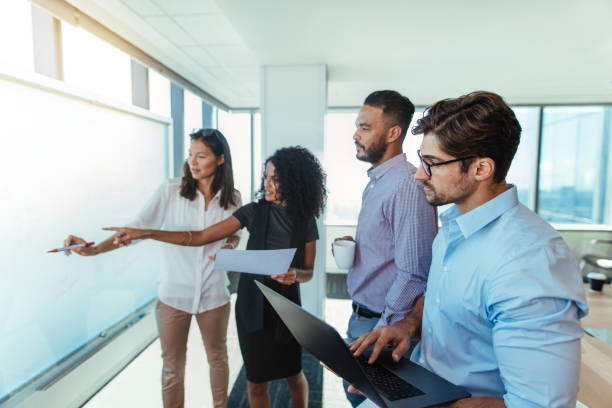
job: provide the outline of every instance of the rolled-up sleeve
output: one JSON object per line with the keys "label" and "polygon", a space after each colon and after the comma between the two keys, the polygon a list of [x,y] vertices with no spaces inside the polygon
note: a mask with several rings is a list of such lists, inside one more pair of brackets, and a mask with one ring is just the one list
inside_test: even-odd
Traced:
{"label": "rolled-up sleeve", "polygon": [[398,187],[393,198],[385,209],[385,214],[392,228],[394,243],[394,261],[398,273],[395,281],[388,291],[385,301],[385,307],[377,326],[384,325],[389,325],[404,318],[412,309],[417,298],[421,296],[425,290],[431,262],[433,240],[437,231],[436,209],[428,203],[420,186],[410,179],[406,179]]}
{"label": "rolled-up sleeve", "polygon": [[545,279],[550,274],[564,275],[562,268],[575,268],[570,259],[558,261],[548,249],[537,247],[505,265],[497,274],[491,285],[487,311],[492,327],[493,348],[498,362],[500,374],[506,391],[503,397],[507,407],[566,407],[575,406],[580,368],[580,341],[583,331],[579,321],[580,309],[585,306],[568,294],[559,280]]}
{"label": "rolled-up sleeve", "polygon": [[145,205],[134,220],[127,225],[128,227],[146,229],[160,229],[163,225],[168,205],[168,182],[163,182],[151,196]]}

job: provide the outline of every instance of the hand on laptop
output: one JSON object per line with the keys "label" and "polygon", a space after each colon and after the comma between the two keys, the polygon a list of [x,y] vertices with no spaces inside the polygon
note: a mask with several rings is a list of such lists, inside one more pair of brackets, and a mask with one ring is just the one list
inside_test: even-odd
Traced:
{"label": "hand on laptop", "polygon": [[399,362],[401,358],[410,348],[410,341],[415,329],[406,324],[399,322],[391,326],[380,326],[374,330],[363,335],[349,345],[350,350],[357,356],[361,355],[368,347],[374,344],[373,349],[368,361],[371,364],[375,362],[383,348],[389,345],[395,348],[391,356],[395,362]]}

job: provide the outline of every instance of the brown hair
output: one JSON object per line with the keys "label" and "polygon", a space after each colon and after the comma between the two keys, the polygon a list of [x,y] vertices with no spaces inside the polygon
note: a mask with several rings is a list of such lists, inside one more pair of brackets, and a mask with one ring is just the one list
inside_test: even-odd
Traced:
{"label": "brown hair", "polygon": [[[205,144],[213,153],[217,157],[224,155],[224,162],[218,166],[211,186],[213,195],[221,189],[220,204],[222,208],[227,209],[230,205],[234,206],[237,205],[237,194],[234,188],[234,184],[231,153],[226,139],[222,133],[216,129],[200,129],[190,134],[190,141],[199,140]],[[198,181],[192,176],[187,159],[183,166],[183,174],[180,191],[180,195],[188,200],[192,200],[195,198],[198,185]]]}
{"label": "brown hair", "polygon": [[[423,118],[418,120],[416,125],[412,130],[413,135],[434,133],[444,152],[455,157],[463,157],[470,156],[491,158],[495,163],[494,182],[504,181],[520,141],[521,127],[514,113],[499,95],[484,91],[476,91],[458,98],[442,100],[434,104],[427,109]],[[464,159],[462,163],[462,171],[466,172],[474,159]]]}

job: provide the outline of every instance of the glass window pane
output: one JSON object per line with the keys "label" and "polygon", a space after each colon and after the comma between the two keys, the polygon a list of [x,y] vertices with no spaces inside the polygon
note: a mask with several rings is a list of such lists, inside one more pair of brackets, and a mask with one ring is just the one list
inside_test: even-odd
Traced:
{"label": "glass window pane", "polygon": [[522,128],[521,138],[520,143],[508,173],[507,178],[508,183],[516,185],[520,202],[532,210],[535,208],[535,196],[538,144],[540,113],[540,107],[514,107],[513,110]]}
{"label": "glass window pane", "polygon": [[425,110],[421,108],[417,108],[408,129],[408,131],[403,144],[403,150],[406,155],[408,161],[417,167],[419,166],[419,158],[418,160],[417,150],[419,150],[422,142],[423,135],[413,135],[411,132],[412,128],[416,125],[418,119],[422,118]]}
{"label": "glass window pane", "polygon": [[248,112],[231,113],[218,109],[218,128],[225,136],[229,144],[232,156],[234,178],[235,188],[239,190],[242,196],[243,203],[247,203],[251,201],[251,120],[251,114]]}
{"label": "glass window pane", "polygon": [[185,142],[184,149],[186,156],[190,146],[190,138],[189,136],[194,130],[202,128],[202,100],[188,90],[184,90],[184,120]]}
{"label": "glass window pane", "polygon": [[327,176],[327,185],[329,192],[325,217],[325,223],[329,225],[356,225],[361,203],[361,198],[363,190],[368,181],[366,171],[370,167],[369,163],[357,160],[355,146],[352,137],[355,131],[355,122],[358,110],[350,111],[331,111],[326,114],[324,149],[325,153],[324,166]]}
{"label": "glass window pane", "polygon": [[602,223],[604,219],[605,190],[608,182],[607,173],[610,132],[610,108],[595,106],[591,107],[544,107],[539,184],[538,213],[549,222],[560,223]]}
{"label": "glass window pane", "polygon": [[260,188],[263,171],[262,145],[261,124],[261,116],[260,112],[255,112],[253,115],[253,167],[252,165],[253,173],[253,194],[252,198],[254,199],[254,196]]}
{"label": "glass window pane", "polygon": [[101,39],[78,27],[63,23],[62,28],[64,67],[64,78],[65,82],[81,88],[126,104],[132,104],[131,89],[131,60],[129,56]]}
{"label": "glass window pane", "polygon": [[[352,110],[330,110],[326,116],[325,141],[325,150],[326,154],[324,162],[327,175],[327,184],[329,191],[325,221],[326,225],[356,225],[361,204],[361,198],[364,188],[368,181],[367,170],[371,167],[370,163],[357,160],[354,142],[352,138],[355,131],[355,123],[358,113],[358,109]],[[404,141],[403,148],[408,160],[416,166],[418,165],[418,157],[416,152],[420,147],[422,135],[415,136],[409,131],[423,115],[423,109],[418,109],[414,116]]]}
{"label": "glass window pane", "polygon": [[34,72],[34,67],[32,32],[32,6],[30,2],[25,0],[4,0],[0,2],[0,66],[3,66],[27,72]]}
{"label": "glass window pane", "polygon": [[169,118],[171,116],[170,97],[170,81],[160,74],[150,68],[148,71],[149,85],[149,107],[150,111]]}

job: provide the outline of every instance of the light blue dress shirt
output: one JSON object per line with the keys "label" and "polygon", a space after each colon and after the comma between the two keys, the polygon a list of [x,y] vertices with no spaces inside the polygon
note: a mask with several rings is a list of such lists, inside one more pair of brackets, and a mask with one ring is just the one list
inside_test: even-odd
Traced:
{"label": "light blue dress shirt", "polygon": [[453,383],[462,386],[476,397],[482,396],[503,398],[507,407],[574,407],[576,399],[580,366],[580,339],[584,333],[578,319],[587,313],[586,299],[580,273],[575,260],[564,241],[552,227],[518,201],[516,188],[510,185],[508,190],[464,215],[455,205],[441,215],[442,227],[433,243],[432,262],[426,289],[421,341],[412,354],[411,359]]}

